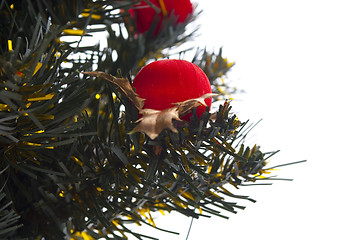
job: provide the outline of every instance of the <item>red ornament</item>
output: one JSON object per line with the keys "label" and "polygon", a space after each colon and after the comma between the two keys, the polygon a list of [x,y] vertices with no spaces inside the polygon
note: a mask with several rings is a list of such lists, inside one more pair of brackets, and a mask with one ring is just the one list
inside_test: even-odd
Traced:
{"label": "red ornament", "polygon": [[[161,110],[173,107],[173,103],[182,102],[186,100],[200,97],[208,93],[212,93],[210,82],[204,72],[196,65],[190,62],[183,60],[168,59],[153,62],[142,68],[133,81],[133,86],[140,97],[145,99],[144,108],[148,108],[157,110]],[[200,117],[207,107],[200,105],[197,109],[197,116]],[[210,98],[204,100],[205,102],[210,108],[212,99]],[[181,119],[189,121],[191,115],[188,114]]]}
{"label": "red ornament", "polygon": [[187,17],[193,13],[193,8],[192,3],[188,0],[148,0],[162,11],[157,14],[154,8],[144,1],[142,1],[138,4],[134,5],[134,8],[129,11],[132,16],[136,18],[136,26],[139,33],[143,33],[148,31],[156,15],[159,17],[159,23],[155,30],[154,34],[157,35],[163,20],[166,15],[174,14],[177,19],[176,23],[183,23],[187,18]]}

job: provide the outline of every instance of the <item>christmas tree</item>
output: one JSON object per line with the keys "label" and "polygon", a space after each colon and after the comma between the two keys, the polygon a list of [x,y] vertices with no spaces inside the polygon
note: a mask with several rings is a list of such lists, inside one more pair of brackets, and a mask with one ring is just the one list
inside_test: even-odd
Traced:
{"label": "christmas tree", "polygon": [[[184,59],[188,50],[174,51],[195,36],[186,28],[199,14],[190,0],[153,0],[139,1],[117,0],[37,0],[1,0],[0,5],[0,155],[0,238],[11,239],[126,239],[129,235],[139,239],[155,239],[132,230],[131,224],[148,225],[158,229],[150,213],[175,211],[193,218],[213,216],[226,217],[223,212],[234,212],[245,207],[233,202],[233,198],[255,201],[249,197],[228,190],[228,186],[238,187],[249,182],[272,178],[263,176],[271,170],[266,165],[267,161],[275,152],[262,153],[258,146],[245,146],[245,137],[254,125],[239,120],[231,110],[230,101],[224,100],[233,89],[222,78],[234,65],[223,57],[221,51],[213,52],[198,48],[191,59]],[[97,34],[107,34],[107,47],[101,48],[99,42],[90,41]],[[221,103],[218,109],[210,109],[212,101]]]}

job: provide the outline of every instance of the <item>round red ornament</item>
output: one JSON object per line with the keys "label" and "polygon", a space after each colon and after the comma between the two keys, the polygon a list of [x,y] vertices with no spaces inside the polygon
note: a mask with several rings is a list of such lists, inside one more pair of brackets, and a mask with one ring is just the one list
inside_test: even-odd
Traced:
{"label": "round red ornament", "polygon": [[[167,59],[153,62],[142,68],[133,81],[133,86],[136,92],[140,97],[145,99],[144,108],[148,108],[157,110],[161,110],[173,107],[173,103],[182,102],[186,100],[200,97],[208,93],[212,93],[211,86],[206,74],[196,65],[190,62],[183,60]],[[206,106],[199,106],[197,109],[197,116],[200,117],[205,110]],[[210,108],[212,99],[210,98],[204,100],[205,102]],[[182,118],[183,119],[189,121],[190,113]]]}
{"label": "round red ornament", "polygon": [[193,8],[192,3],[188,0],[149,0],[152,4],[162,10],[158,14],[155,9],[146,2],[142,1],[138,4],[134,5],[134,8],[130,9],[130,14],[135,18],[136,22],[136,26],[139,33],[143,33],[148,31],[153,21],[157,15],[159,18],[159,23],[155,30],[154,34],[157,35],[165,15],[173,14],[177,18],[176,23],[183,23],[187,18],[187,17],[193,13]]}

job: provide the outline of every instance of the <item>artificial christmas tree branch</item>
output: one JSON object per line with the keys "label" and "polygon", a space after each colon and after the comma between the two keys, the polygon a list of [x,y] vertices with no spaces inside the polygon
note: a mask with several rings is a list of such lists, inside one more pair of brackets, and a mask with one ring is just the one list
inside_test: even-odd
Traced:
{"label": "artificial christmas tree branch", "polygon": [[[137,232],[126,225],[135,223],[149,225],[157,229],[151,213],[175,211],[194,218],[214,216],[227,218],[225,212],[233,213],[245,207],[232,202],[230,198],[253,201],[249,196],[242,196],[228,190],[227,184],[238,188],[248,182],[255,182],[270,170],[266,165],[269,156],[275,153],[262,153],[257,146],[251,147],[245,146],[244,139],[250,129],[248,122],[240,122],[231,111],[230,102],[225,100],[217,110],[198,106],[198,102],[209,101],[203,94],[178,101],[173,107],[172,118],[154,134],[140,128],[146,118],[144,103],[132,89],[132,80],[142,67],[155,60],[167,55],[166,50],[187,41],[194,35],[185,31],[188,23],[195,19],[196,14],[186,16],[185,21],[179,23],[175,15],[166,15],[157,34],[153,35],[159,22],[153,21],[147,32],[140,33],[130,11],[138,1],[115,0],[111,1],[78,0],[74,1],[17,1],[1,0],[0,5],[0,171],[0,238],[17,239],[21,238],[38,239],[92,239],[105,238],[124,239],[131,235],[138,239],[155,238]],[[221,88],[232,89],[224,82],[218,81],[233,65],[223,58],[221,51],[217,54],[199,50],[192,61],[206,73],[212,86],[212,91],[223,96]],[[101,49],[98,42],[86,41],[96,33],[108,33],[107,46]],[[186,121],[172,120],[185,117],[181,115],[190,115]],[[203,108],[199,115],[197,108]],[[141,113],[143,118],[139,124]]]}

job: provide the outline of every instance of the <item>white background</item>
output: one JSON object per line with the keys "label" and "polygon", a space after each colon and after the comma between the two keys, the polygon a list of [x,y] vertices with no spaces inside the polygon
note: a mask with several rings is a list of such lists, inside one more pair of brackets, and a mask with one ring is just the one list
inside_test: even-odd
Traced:
{"label": "white background", "polygon": [[[194,45],[216,50],[223,45],[225,57],[237,64],[227,77],[234,81],[236,86],[246,92],[236,96],[233,104],[240,119],[263,120],[255,130],[248,144],[256,143],[261,145],[263,151],[282,150],[272,158],[272,164],[308,159],[307,163],[285,167],[276,173],[280,177],[294,178],[293,182],[276,181],[272,186],[240,188],[237,194],[250,194],[258,203],[245,203],[247,208],[226,220],[215,217],[195,220],[188,239],[264,239],[268,240],[337,239],[359,239],[357,231],[359,211],[358,176],[359,161],[358,156],[359,117],[358,110],[359,96],[358,92],[359,70],[359,1],[335,0],[198,0],[199,7],[203,12],[198,22],[201,26],[201,36],[196,39]],[[146,233],[164,240],[185,240],[191,218],[168,214],[155,220],[157,226],[181,232],[179,236],[165,234],[149,229]]]}

